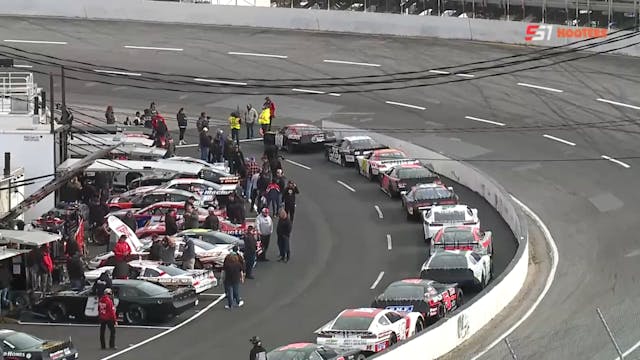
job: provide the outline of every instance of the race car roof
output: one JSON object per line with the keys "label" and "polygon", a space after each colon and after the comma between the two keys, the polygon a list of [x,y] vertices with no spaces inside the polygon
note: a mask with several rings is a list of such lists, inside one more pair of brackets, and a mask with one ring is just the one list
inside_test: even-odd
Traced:
{"label": "race car roof", "polygon": [[342,138],[345,140],[351,141],[366,140],[374,140],[369,136],[349,136]]}
{"label": "race car roof", "polygon": [[340,315],[340,317],[370,317],[372,318],[376,316],[381,312],[383,311],[383,309],[371,308],[361,308],[357,309],[348,309],[343,311]]}
{"label": "race car roof", "polygon": [[22,245],[33,246],[40,246],[51,242],[56,241],[61,239],[61,235],[38,230],[28,231],[8,230],[2,229],[0,232],[0,243],[13,243]]}
{"label": "race car roof", "polygon": [[[130,172],[134,171],[139,172],[152,172],[156,171],[182,173],[196,175],[205,167],[199,164],[192,164],[180,162],[141,161],[137,160],[120,160],[98,159],[85,169],[85,172]],[[82,159],[69,159],[58,166],[57,171],[64,171],[70,169],[73,165]]]}

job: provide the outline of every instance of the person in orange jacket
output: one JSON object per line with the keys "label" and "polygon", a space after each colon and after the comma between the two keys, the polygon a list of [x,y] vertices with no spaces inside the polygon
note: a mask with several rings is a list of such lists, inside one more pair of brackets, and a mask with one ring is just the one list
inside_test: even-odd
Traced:
{"label": "person in orange jacket", "polygon": [[128,279],[128,265],[127,261],[132,251],[131,248],[127,242],[127,238],[126,235],[121,235],[113,250],[114,254],[115,261],[115,265],[113,273],[113,278],[118,279]]}
{"label": "person in orange jacket", "polygon": [[101,349],[106,349],[105,338],[105,331],[108,326],[110,332],[109,341],[109,349],[116,349],[115,344],[117,321],[117,315],[115,306],[112,298],[113,294],[111,288],[106,288],[103,295],[99,300],[98,307],[100,327],[100,335]]}

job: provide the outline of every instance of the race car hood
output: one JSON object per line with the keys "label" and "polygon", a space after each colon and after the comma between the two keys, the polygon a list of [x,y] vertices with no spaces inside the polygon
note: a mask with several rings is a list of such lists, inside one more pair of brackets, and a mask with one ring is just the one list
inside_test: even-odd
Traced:
{"label": "race car hood", "polygon": [[120,218],[124,217],[127,213],[127,212],[131,211],[135,213],[138,210],[140,210],[140,208],[129,208],[127,209],[123,209],[110,212],[107,216],[115,216],[119,218]]}
{"label": "race car hood", "polygon": [[131,230],[128,226],[117,217],[112,215],[107,218],[109,228],[119,237],[125,234],[127,242],[131,248],[132,252],[139,252],[143,249],[143,244],[137,236],[135,232]]}
{"label": "race car hood", "polygon": [[25,349],[20,352],[29,353],[41,353],[44,355],[43,358],[56,359],[66,358],[71,355],[77,352],[74,347],[73,343],[69,340],[65,341],[49,341],[47,340],[40,345],[29,349]]}

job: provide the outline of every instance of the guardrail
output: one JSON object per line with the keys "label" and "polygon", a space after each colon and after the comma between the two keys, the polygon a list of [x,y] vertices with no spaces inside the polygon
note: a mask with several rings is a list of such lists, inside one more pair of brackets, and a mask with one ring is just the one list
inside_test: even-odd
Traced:
{"label": "guardrail", "polygon": [[[332,11],[258,7],[248,6],[203,6],[199,4],[186,4],[171,2],[139,0],[60,0],[56,1],[44,0],[6,1],[0,10],[1,15],[59,17],[104,20],[123,20],[132,21],[233,26],[332,32],[420,37],[436,37],[448,39],[474,40],[514,44],[552,46],[570,44],[577,39],[558,34],[559,26],[538,28],[544,36],[540,41],[525,41],[528,23],[480,19],[427,16],[407,16],[398,14],[370,13],[347,11]],[[634,56],[640,56],[640,46],[634,37],[621,39],[595,47],[593,51],[611,51],[611,53]],[[572,27],[567,29],[582,31],[589,28],[578,28]],[[593,42],[605,42],[608,38],[600,38]],[[581,43],[575,46],[585,45]]]}
{"label": "guardrail", "polygon": [[394,349],[377,357],[382,360],[435,359],[453,350],[491,321],[496,316],[513,300],[522,288],[528,273],[528,255],[529,251],[527,221],[524,215],[514,203],[507,191],[490,177],[472,166],[446,157],[436,152],[393,137],[329,121],[323,121],[322,126],[335,132],[338,138],[349,135],[366,135],[383,144],[399,149],[429,165],[438,173],[452,179],[479,194],[498,211],[510,228],[518,242],[518,248],[515,255],[503,273],[495,279],[484,291],[484,295],[475,297],[462,308],[447,319],[439,322],[419,336],[401,344]]}

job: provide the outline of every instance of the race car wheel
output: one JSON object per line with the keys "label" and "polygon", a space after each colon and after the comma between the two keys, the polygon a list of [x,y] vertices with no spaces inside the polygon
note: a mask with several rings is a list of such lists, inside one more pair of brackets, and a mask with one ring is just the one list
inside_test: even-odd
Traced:
{"label": "race car wheel", "polygon": [[456,304],[458,308],[462,306],[463,306],[464,302],[464,295],[462,291],[463,290],[458,290],[456,298]]}
{"label": "race car wheel", "polygon": [[340,164],[342,167],[346,167],[347,165],[346,160],[344,156],[341,156],[340,163]]}
{"label": "race car wheel", "polygon": [[130,324],[141,324],[145,321],[147,316],[146,311],[145,309],[138,305],[131,305],[133,306],[129,307],[125,314],[125,320]]}
{"label": "race car wheel", "polygon": [[62,304],[57,302],[50,305],[47,310],[47,316],[51,321],[55,322],[59,322],[63,321],[67,319],[67,314],[65,306]]}
{"label": "race car wheel", "polygon": [[392,346],[397,343],[398,339],[397,341],[397,335],[394,333],[392,333],[390,337],[389,344],[389,346]]}
{"label": "race car wheel", "polygon": [[422,319],[420,318],[419,318],[415,326],[415,332],[416,334],[421,332],[424,328],[424,323]]}
{"label": "race car wheel", "polygon": [[358,354],[357,358],[355,359],[358,360],[366,360],[366,356],[362,354]]}
{"label": "race car wheel", "polygon": [[441,319],[445,317],[446,311],[444,307],[445,306],[440,305],[438,308],[438,310],[437,319]]}

